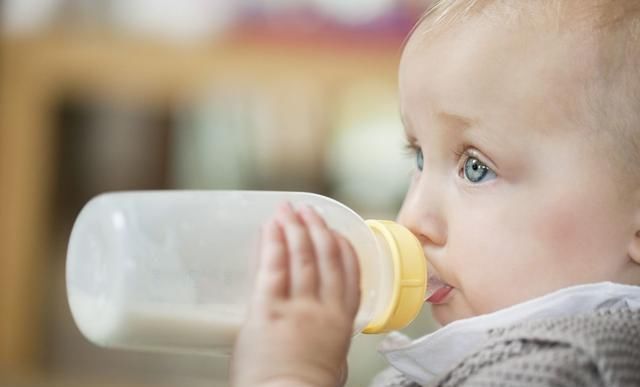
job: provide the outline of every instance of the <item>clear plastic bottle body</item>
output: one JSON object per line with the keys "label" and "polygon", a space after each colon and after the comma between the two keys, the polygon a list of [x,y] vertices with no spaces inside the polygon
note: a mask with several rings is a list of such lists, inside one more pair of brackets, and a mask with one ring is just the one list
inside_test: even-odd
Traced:
{"label": "clear plastic bottle body", "polygon": [[393,268],[384,247],[360,216],[337,201],[316,194],[291,192],[239,191],[144,191],[100,195],[89,202],[78,216],[70,239],[66,266],[68,300],[75,321],[84,335],[96,344],[113,347],[226,354],[231,351],[236,335],[244,319],[261,227],[275,212],[278,205],[287,200],[295,206],[307,204],[316,208],[330,226],[346,236],[354,246],[360,260],[362,298],[354,329],[357,333],[387,308],[393,284]]}

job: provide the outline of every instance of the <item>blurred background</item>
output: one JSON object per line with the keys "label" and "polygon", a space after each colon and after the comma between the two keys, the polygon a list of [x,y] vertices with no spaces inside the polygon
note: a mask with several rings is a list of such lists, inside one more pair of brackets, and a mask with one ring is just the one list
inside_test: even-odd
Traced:
{"label": "blurred background", "polygon": [[[73,220],[87,200],[103,191],[145,189],[237,189],[310,191],[330,196],[350,206],[364,217],[394,218],[406,189],[413,160],[405,154],[396,93],[396,73],[403,39],[427,6],[427,0],[0,0],[0,384],[19,386],[226,386],[228,359],[202,356],[128,352],[95,347],[82,337],[72,321],[66,300],[64,274],[66,246]],[[349,386],[364,386],[385,364],[375,349],[381,336],[356,336],[351,349]],[[416,338],[434,328],[426,310],[405,333]]]}

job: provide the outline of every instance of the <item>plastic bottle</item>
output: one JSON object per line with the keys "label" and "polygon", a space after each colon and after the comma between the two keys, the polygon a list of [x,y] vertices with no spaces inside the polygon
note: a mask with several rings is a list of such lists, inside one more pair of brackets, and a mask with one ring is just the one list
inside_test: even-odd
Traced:
{"label": "plastic bottle", "polygon": [[141,191],[103,194],[93,199],[83,208],[74,225],[69,242],[66,271],[68,301],[76,324],[87,338],[98,345],[121,348],[230,354],[237,333],[244,320],[253,267],[251,262],[257,255],[260,228],[282,202],[289,201],[295,208],[305,203],[315,208],[331,227],[349,239],[358,254],[361,270],[361,302],[353,332],[377,333],[402,328],[414,319],[424,302],[427,278],[425,257],[418,241],[406,228],[389,221],[365,221],[353,211],[335,200],[312,193],[252,191]]}

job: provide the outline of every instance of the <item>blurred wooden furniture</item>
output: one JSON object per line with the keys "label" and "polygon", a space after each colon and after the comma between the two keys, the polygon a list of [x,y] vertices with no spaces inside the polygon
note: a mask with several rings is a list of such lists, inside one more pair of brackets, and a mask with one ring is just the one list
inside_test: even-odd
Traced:
{"label": "blurred wooden furniture", "polygon": [[177,46],[89,33],[75,34],[53,33],[46,36],[16,39],[3,38],[0,44],[0,375],[41,375],[43,371],[41,357],[44,338],[41,327],[44,309],[47,304],[46,283],[50,228],[55,225],[51,201],[56,175],[56,134],[52,127],[51,109],[59,93],[77,90],[83,93],[169,102],[182,95],[193,93],[216,82],[234,81],[249,85],[258,83],[277,89],[285,74],[287,79],[312,79],[330,86],[372,77],[394,83],[399,50],[338,48],[295,45],[288,47],[243,39],[226,41],[212,45]]}

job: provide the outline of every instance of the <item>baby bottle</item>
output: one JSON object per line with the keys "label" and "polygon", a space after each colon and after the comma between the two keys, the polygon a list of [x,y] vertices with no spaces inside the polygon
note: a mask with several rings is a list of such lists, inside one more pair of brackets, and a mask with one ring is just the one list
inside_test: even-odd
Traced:
{"label": "baby bottle", "polygon": [[309,204],[325,219],[328,225],[346,237],[357,252],[361,270],[361,301],[353,332],[378,333],[404,327],[414,319],[424,302],[427,282],[426,263],[421,245],[410,231],[392,221],[364,220],[348,207],[332,199],[312,193],[252,191],[141,191],[103,194],[93,199],[83,208],[75,222],[68,246],[66,277],[68,300],[73,317],[81,332],[95,344],[110,347],[219,354],[229,354],[245,316],[261,227],[284,201],[289,201],[294,208]]}

